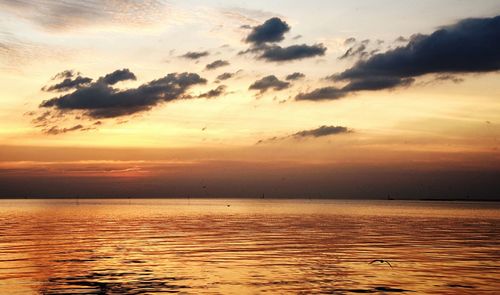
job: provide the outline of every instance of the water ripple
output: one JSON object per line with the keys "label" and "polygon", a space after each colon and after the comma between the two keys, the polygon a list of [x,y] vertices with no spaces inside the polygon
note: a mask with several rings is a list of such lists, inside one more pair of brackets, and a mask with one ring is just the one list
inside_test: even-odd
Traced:
{"label": "water ripple", "polygon": [[[68,200],[2,200],[0,204],[0,290],[9,294],[154,294],[158,293],[207,294],[261,293],[394,294],[428,293],[491,294],[500,289],[500,209],[497,204],[463,203],[337,201],[207,200],[118,200],[81,201],[77,204]],[[374,259],[389,260],[392,267],[385,263],[369,264]]]}

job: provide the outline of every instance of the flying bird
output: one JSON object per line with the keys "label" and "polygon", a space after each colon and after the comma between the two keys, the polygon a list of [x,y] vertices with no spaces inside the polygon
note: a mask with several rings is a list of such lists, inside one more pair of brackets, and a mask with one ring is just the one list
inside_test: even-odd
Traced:
{"label": "flying bird", "polygon": [[380,263],[384,263],[388,264],[392,269],[392,265],[386,260],[378,259],[374,259],[376,260],[372,260],[369,264],[372,264],[377,262]]}

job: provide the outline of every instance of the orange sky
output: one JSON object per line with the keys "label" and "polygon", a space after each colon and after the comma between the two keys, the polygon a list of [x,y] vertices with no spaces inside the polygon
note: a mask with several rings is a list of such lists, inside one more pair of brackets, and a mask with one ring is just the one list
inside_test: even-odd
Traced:
{"label": "orange sky", "polygon": [[[495,180],[500,174],[500,111],[499,56],[487,52],[499,44],[463,20],[471,18],[490,23],[492,37],[500,34],[494,17],[500,13],[499,1],[485,1],[480,5],[449,0],[400,3],[360,1],[353,4],[330,1],[314,1],[306,7],[301,0],[292,5],[259,1],[241,7],[237,2],[223,1],[215,5],[206,1],[160,2],[113,4],[111,0],[87,6],[69,0],[64,7],[49,1],[41,8],[30,1],[17,4],[0,1],[0,186],[0,196],[223,196],[228,197],[269,195],[279,197],[312,195],[316,197],[380,197],[389,193],[405,197],[447,196],[460,197],[467,195],[497,199],[500,187]],[[438,60],[422,63],[426,41],[445,52],[456,36],[474,38],[484,52],[474,55],[470,51],[458,52],[456,60],[474,60],[475,64],[461,64],[449,56],[451,66]],[[416,61],[401,69],[387,63],[375,77],[368,73],[377,58],[396,59],[398,50],[413,54]],[[93,81],[66,88],[54,88],[66,78],[71,82],[78,77]],[[105,78],[126,69],[130,77],[103,85]],[[341,96],[312,97],[316,90],[335,91]],[[361,72],[363,76],[340,79],[339,75],[350,70]],[[434,33],[444,27],[450,38],[441,38]],[[218,60],[227,62],[213,69],[208,65]],[[291,73],[302,73],[304,77],[286,80]],[[190,86],[183,86],[181,79],[190,79]],[[363,84],[364,89],[354,89],[354,83]],[[188,57],[187,53],[201,53],[195,57]],[[219,77],[225,73],[230,77],[223,80]],[[181,72],[194,75],[183,78]],[[54,104],[42,104],[52,99]]]}

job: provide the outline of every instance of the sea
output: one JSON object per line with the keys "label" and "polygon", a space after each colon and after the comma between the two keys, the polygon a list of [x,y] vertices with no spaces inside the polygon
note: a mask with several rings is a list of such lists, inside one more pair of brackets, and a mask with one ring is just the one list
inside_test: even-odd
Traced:
{"label": "sea", "polygon": [[500,202],[405,201],[391,200],[241,199],[184,199],[0,199],[0,294],[319,294],[500,294]]}

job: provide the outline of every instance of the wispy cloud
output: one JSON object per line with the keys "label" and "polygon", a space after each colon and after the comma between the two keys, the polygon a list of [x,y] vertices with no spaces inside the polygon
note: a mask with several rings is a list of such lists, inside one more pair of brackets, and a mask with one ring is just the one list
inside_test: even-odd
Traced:
{"label": "wispy cloud", "polygon": [[0,0],[0,7],[5,11],[27,20],[47,30],[56,31],[68,30],[76,27],[102,25],[138,26],[151,24],[160,22],[164,19],[169,7],[166,1],[158,0],[146,0],[142,1],[134,0],[126,0],[118,1],[110,0],[88,1],[66,0],[68,1],[44,0],[37,1],[33,0]]}
{"label": "wispy cloud", "polygon": [[330,126],[324,125],[317,128],[299,131],[290,135],[279,137],[277,136],[262,140],[258,140],[257,144],[268,143],[290,139],[294,139],[298,140],[302,139],[324,137],[334,135],[350,133],[354,132],[354,131],[343,126]]}

